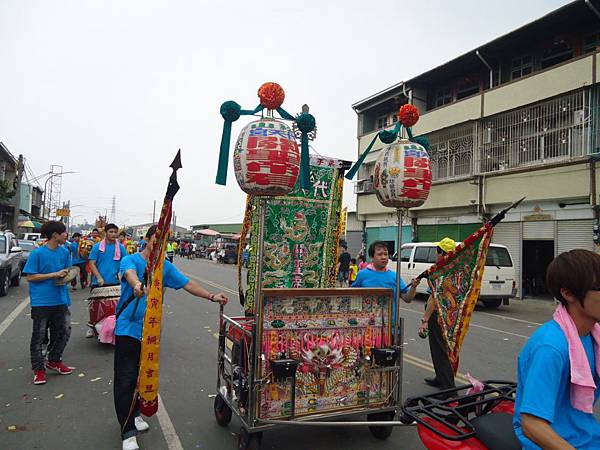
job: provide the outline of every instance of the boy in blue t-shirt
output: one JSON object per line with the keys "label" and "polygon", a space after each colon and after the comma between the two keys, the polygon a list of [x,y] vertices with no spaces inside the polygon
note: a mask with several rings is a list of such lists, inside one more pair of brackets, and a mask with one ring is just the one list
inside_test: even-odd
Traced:
{"label": "boy in blue t-shirt", "polygon": [[[115,328],[114,385],[114,399],[117,416],[122,432],[122,450],[138,450],[138,446],[136,438],[137,432],[146,430],[150,427],[140,416],[138,399],[132,410],[139,369],[143,322],[146,309],[146,292],[141,282],[143,278],[149,256],[157,241],[156,232],[157,228],[155,224],[149,228],[146,236],[146,247],[140,252],[124,257],[120,265],[121,281],[121,297],[116,308],[117,318]],[[182,288],[194,296],[200,297],[225,305],[229,299],[222,293],[214,294],[207,291],[194,281],[190,280],[184,275],[169,261],[165,259],[163,273],[163,286],[178,289]]]}
{"label": "boy in blue t-shirt", "polygon": [[118,233],[118,226],[112,223],[105,226],[105,237],[102,241],[95,244],[89,256],[90,268],[93,275],[92,277],[91,286],[94,287],[109,285],[116,285],[120,283],[119,274],[119,270],[121,261],[127,254],[125,247],[117,241]]}
{"label": "boy in blue t-shirt", "polygon": [[[549,265],[546,274],[547,286],[554,297],[561,303],[554,315],[554,319],[541,326],[529,339],[518,356],[518,381],[513,422],[516,435],[525,449],[600,449],[600,424],[593,415],[592,408],[600,394],[600,384],[596,363],[600,332],[600,273],[600,255],[587,250],[578,249],[560,254]],[[577,377],[586,376],[596,386],[592,397],[591,392],[584,408],[577,402],[580,382],[572,385],[573,375]],[[572,373],[570,351],[577,352],[580,357],[575,357],[576,365]]]}
{"label": "boy in blue t-shirt", "polygon": [[[71,262],[69,251],[64,247],[67,237],[66,229],[64,223],[56,221],[48,221],[42,226],[41,233],[48,240],[45,244],[32,251],[23,270],[29,284],[29,289],[33,327],[30,349],[32,368],[34,372],[34,384],[46,384],[46,377],[45,368],[55,371],[62,375],[69,375],[73,370],[62,362],[62,356],[70,335],[70,301],[67,285],[57,285],[54,281],[67,275]],[[46,336],[46,331],[49,326],[50,332],[50,343],[48,355],[48,361],[44,364],[42,353],[42,344]]]}

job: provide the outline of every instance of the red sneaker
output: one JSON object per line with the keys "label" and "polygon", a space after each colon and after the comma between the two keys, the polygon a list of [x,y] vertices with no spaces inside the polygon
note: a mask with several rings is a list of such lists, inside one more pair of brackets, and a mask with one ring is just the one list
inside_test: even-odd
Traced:
{"label": "red sneaker", "polygon": [[34,378],[33,383],[37,385],[46,383],[46,374],[44,370],[35,370],[34,373]]}
{"label": "red sneaker", "polygon": [[50,361],[46,362],[46,368],[50,370],[53,370],[57,372],[62,375],[66,375],[71,374],[73,370],[72,368],[65,365],[62,361],[60,362],[48,362]]}

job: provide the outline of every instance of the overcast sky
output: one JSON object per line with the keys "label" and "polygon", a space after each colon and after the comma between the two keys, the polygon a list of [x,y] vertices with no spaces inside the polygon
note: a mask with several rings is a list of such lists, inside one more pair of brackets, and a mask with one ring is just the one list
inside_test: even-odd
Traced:
{"label": "overcast sky", "polygon": [[[151,221],[154,198],[161,204],[170,171],[168,167],[178,148],[182,149],[183,169],[179,171],[181,189],[174,202],[178,225],[241,222],[245,199],[234,178],[231,163],[227,187],[214,185],[222,126],[219,105],[226,100],[235,100],[247,109],[258,105],[257,88],[265,81],[278,81],[286,91],[285,109],[295,115],[306,102],[318,122],[318,137],[312,146],[322,155],[356,160],[356,115],[349,105],[376,92],[421,73],[512,30],[568,2],[563,0],[445,1],[306,1],[300,2],[264,1],[137,0],[53,1],[0,0],[0,139],[14,155],[23,154],[36,176],[48,172],[51,164],[63,165],[63,170],[78,173],[63,176],[62,201],[71,200],[74,222],[92,221],[97,212],[110,211],[113,194],[116,198],[117,223],[129,225]],[[345,203],[355,210],[352,185],[346,182]],[[234,124],[232,141],[249,118],[243,117]]]}

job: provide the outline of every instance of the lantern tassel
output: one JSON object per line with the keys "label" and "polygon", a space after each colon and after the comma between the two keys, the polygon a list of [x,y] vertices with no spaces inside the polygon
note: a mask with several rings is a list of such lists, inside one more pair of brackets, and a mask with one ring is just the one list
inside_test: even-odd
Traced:
{"label": "lantern tassel", "polygon": [[400,132],[401,128],[400,122],[397,122],[392,130],[382,130],[374,136],[374,138],[361,155],[357,161],[346,174],[345,179],[352,180],[372,148],[378,138],[385,144],[390,144],[394,142],[397,138]]}
{"label": "lantern tassel", "polygon": [[241,115],[252,115],[262,110],[264,107],[260,104],[253,110],[242,110],[240,105],[233,101],[226,101],[221,105],[220,112],[224,120],[224,123],[220,148],[218,167],[216,179],[216,184],[222,185],[226,185],[228,165],[232,125],[234,121],[238,120]]}
{"label": "lantern tassel", "polygon": [[231,137],[232,123],[231,121],[225,121],[224,123],[220,148],[218,167],[216,179],[216,184],[222,185],[226,185],[228,165],[230,141]]}
{"label": "lantern tassel", "polygon": [[302,189],[308,190],[311,188],[310,177],[310,165],[309,146],[308,141],[309,141],[307,133],[302,132],[301,137],[301,143],[300,176],[300,185]]}

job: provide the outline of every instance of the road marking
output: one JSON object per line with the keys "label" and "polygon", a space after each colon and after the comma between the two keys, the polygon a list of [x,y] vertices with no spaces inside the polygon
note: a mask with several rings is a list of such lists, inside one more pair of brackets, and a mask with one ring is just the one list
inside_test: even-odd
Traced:
{"label": "road marking", "polygon": [[527,336],[519,334],[501,330],[496,329],[484,326],[471,323],[470,326],[496,332],[513,336],[521,338],[526,340],[530,338]]}
{"label": "road marking", "polygon": [[[405,353],[404,356],[404,360],[410,364],[414,365],[421,368],[431,372],[435,373],[433,366],[430,362],[409,354]],[[470,383],[464,374],[458,372],[455,376],[456,379],[463,382],[468,384]]]}
{"label": "road marking", "polygon": [[159,407],[156,415],[158,419],[161,429],[169,450],[183,450],[183,447],[179,438],[172,423],[160,394],[158,396],[159,403]]}
{"label": "road marking", "polygon": [[14,310],[0,323],[0,335],[2,335],[6,330],[25,308],[29,305],[30,297],[28,296],[16,306]]}
{"label": "road marking", "polygon": [[478,311],[478,314],[482,314],[487,315],[493,317],[500,318],[504,320],[510,320],[527,324],[541,326],[542,324],[543,323],[534,322],[521,319],[513,318],[491,313],[484,312],[482,311]]}
{"label": "road marking", "polygon": [[197,277],[193,275],[186,272],[183,272],[183,274],[199,282],[216,288],[234,295],[239,296],[239,292],[233,290],[222,285],[203,279]]}
{"label": "road marking", "polygon": [[[489,331],[493,331],[499,333],[510,335],[521,338],[526,339],[530,338],[527,336],[502,330],[500,330],[476,324],[472,322],[471,321],[470,326],[473,327],[485,329]],[[413,313],[418,315],[422,315],[422,313],[418,311],[415,311],[411,309],[401,307],[398,309],[405,311]]]}

